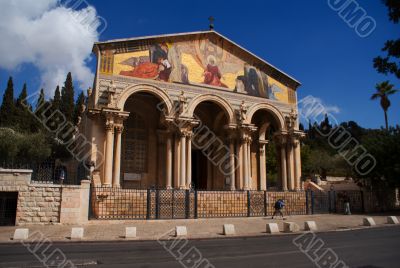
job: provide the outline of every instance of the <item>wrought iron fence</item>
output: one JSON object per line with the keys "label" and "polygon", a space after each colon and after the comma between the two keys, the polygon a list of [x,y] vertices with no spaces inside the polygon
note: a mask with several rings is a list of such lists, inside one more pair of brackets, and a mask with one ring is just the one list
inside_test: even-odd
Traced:
{"label": "wrought iron fence", "polygon": [[197,205],[196,209],[198,218],[207,218],[230,217],[245,217],[249,215],[249,204],[248,200],[249,192],[247,191],[196,191],[197,199]]}
{"label": "wrought iron fence", "polygon": [[90,201],[92,213],[90,214],[97,219],[144,219],[148,218],[148,208],[150,208],[147,203],[149,198],[151,197],[150,190],[123,189],[106,187],[95,187],[91,189]]}
{"label": "wrought iron fence", "polygon": [[80,184],[80,181],[85,178],[89,175],[88,169],[84,167],[83,163],[78,164],[76,168],[71,169],[60,163],[54,160],[49,160],[44,162],[38,163],[28,163],[10,162],[6,162],[0,163],[0,168],[7,169],[28,169],[32,170],[32,175],[31,179],[32,183],[47,184],[64,184],[73,185]]}
{"label": "wrought iron fence", "polygon": [[368,192],[354,191],[339,192],[333,191],[326,192],[320,191],[281,192],[257,191],[209,191],[166,189],[128,189],[105,187],[91,187],[91,218],[96,219],[184,219],[230,217],[253,217],[272,216],[275,211],[276,200],[283,199],[285,203],[283,210],[284,215],[298,215],[332,213],[343,213],[344,200],[349,200],[352,213],[360,213],[365,212],[365,207],[372,194]]}
{"label": "wrought iron fence", "polygon": [[355,191],[334,191],[334,195],[336,199],[334,211],[337,213],[343,213],[344,211],[344,204],[346,200],[350,202],[350,208],[352,213],[363,213],[365,210],[364,197],[364,193],[363,191],[359,191],[353,190]]}
{"label": "wrought iron fence", "polygon": [[284,200],[285,206],[283,209],[283,213],[286,215],[304,215],[310,213],[309,204],[311,203],[309,199],[310,197],[306,194],[308,193],[303,191],[297,192],[270,192],[266,191],[267,199],[267,210],[266,215],[271,216],[275,210],[274,206],[276,201],[280,199]]}
{"label": "wrought iron fence", "polygon": [[311,210],[307,209],[308,198],[306,192],[278,192],[256,191],[208,191],[165,189],[128,189],[105,187],[91,187],[91,218],[96,219],[177,219],[200,218],[237,217],[258,217],[271,215],[275,212],[274,205],[278,199],[284,199],[286,204],[283,212],[288,215],[301,215],[306,214]]}

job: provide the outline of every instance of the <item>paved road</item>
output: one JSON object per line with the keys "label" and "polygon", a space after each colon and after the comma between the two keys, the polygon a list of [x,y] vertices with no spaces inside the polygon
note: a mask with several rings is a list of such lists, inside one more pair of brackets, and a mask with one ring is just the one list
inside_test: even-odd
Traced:
{"label": "paved road", "polygon": [[[287,235],[283,236],[269,236],[253,238],[239,238],[189,241],[182,251],[183,253],[194,246],[216,267],[316,267],[309,258],[296,247],[292,242],[296,235]],[[132,241],[126,242],[64,243],[52,244],[47,251],[47,256],[57,248],[64,252],[67,258],[77,265],[92,267],[184,267],[156,241],[149,242]],[[321,252],[324,252],[325,248],[330,248],[350,267],[376,268],[381,267],[400,267],[400,227],[386,227],[351,231],[320,233],[316,235],[326,243]],[[41,263],[21,244],[0,244],[0,267],[42,267]],[[309,240],[303,240],[303,245],[307,245]],[[171,247],[172,244],[170,240],[166,245]],[[53,254],[51,260],[55,259]],[[179,248],[178,243],[175,248]]]}

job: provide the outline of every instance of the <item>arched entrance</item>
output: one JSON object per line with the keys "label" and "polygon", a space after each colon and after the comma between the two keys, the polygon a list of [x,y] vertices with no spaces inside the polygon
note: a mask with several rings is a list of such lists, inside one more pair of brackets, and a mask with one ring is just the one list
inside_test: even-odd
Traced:
{"label": "arched entrance", "polygon": [[219,104],[212,101],[203,101],[196,106],[193,111],[193,116],[201,123],[193,130],[194,134],[192,141],[192,186],[197,189],[205,189],[209,190],[224,189],[227,187],[227,175],[224,171],[224,166],[229,159],[229,146],[227,140],[227,127],[230,121],[228,113]]}
{"label": "arched entrance", "polygon": [[279,122],[273,114],[269,110],[263,109],[259,109],[252,115],[251,124],[255,125],[258,129],[252,135],[252,142],[250,147],[251,153],[251,167],[252,189],[264,190],[269,189],[281,189],[282,187],[279,164],[279,153],[277,150],[276,144],[274,140],[274,135],[280,131],[280,127]]}
{"label": "arched entrance", "polygon": [[160,107],[160,98],[148,92],[137,92],[126,99],[124,106],[124,111],[129,112],[129,116],[124,122],[124,130],[122,136],[121,175],[121,185],[125,188],[135,188],[164,187],[165,183],[166,170],[165,163],[165,145],[166,128],[161,122],[161,118],[163,111]]}

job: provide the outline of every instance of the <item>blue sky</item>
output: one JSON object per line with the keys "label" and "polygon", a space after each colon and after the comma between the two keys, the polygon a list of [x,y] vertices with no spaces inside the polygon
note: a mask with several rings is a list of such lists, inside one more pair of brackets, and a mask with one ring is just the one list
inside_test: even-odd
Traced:
{"label": "blue sky", "polygon": [[[107,20],[107,29],[100,35],[100,40],[149,35],[207,30],[209,15],[214,16],[217,31],[299,80],[303,84],[298,90],[299,99],[310,95],[322,99],[326,106],[338,108],[339,112],[334,116],[340,121],[354,120],[364,127],[377,128],[384,124],[384,117],[378,101],[371,101],[370,96],[374,91],[374,87],[377,82],[389,80],[399,88],[400,84],[396,77],[378,74],[372,66],[372,59],[379,54],[386,40],[398,37],[398,26],[389,22],[386,7],[379,1],[359,1],[360,5],[378,22],[375,30],[368,38],[361,38],[341,19],[337,13],[329,8],[326,0],[300,1],[296,0],[276,1],[219,1],[215,0],[210,2],[198,1],[130,1],[126,0],[102,1],[88,1],[95,7],[98,15]],[[20,90],[26,80],[30,92],[36,91],[42,84],[41,72],[33,60],[10,69],[0,68],[0,85],[2,97],[9,75],[14,76],[16,95]],[[400,92],[391,98],[392,104],[389,110],[389,124],[400,124]],[[85,63],[94,73],[94,57],[89,61],[85,59]],[[90,41],[86,47],[91,48]]]}

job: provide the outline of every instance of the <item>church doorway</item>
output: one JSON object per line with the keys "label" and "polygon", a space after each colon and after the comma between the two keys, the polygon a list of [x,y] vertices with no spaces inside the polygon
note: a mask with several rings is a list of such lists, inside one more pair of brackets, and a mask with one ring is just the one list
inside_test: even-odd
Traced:
{"label": "church doorway", "polygon": [[225,158],[227,151],[227,132],[228,116],[226,111],[217,103],[210,101],[204,101],[197,105],[194,111],[195,118],[200,121],[199,129],[195,129],[195,133],[192,143],[192,171],[192,180],[197,189],[216,190],[226,189],[225,175],[222,172],[220,165],[220,159]]}
{"label": "church doorway", "polygon": [[207,162],[208,161],[206,157],[202,152],[201,150],[192,150],[192,187],[195,189],[207,190]]}

